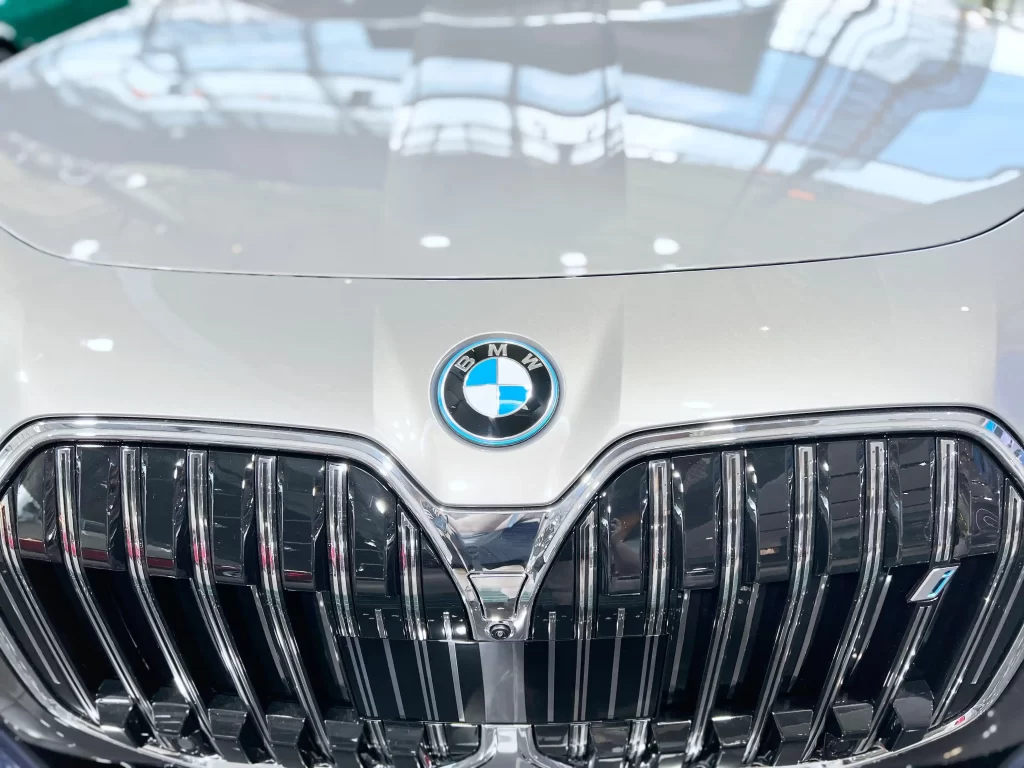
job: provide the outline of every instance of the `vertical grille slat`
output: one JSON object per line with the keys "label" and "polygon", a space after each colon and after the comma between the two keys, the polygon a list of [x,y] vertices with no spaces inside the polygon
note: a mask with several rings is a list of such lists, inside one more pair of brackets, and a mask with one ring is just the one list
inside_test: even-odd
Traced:
{"label": "vertical grille slat", "polygon": [[742,527],[744,510],[743,483],[743,460],[741,452],[730,452],[722,455],[722,482],[724,503],[722,533],[722,570],[717,612],[707,665],[702,680],[697,708],[693,718],[692,727],[686,750],[687,759],[693,760],[699,757],[703,748],[722,669],[730,627],[735,610],[742,563]]}
{"label": "vertical grille slat", "polygon": [[969,667],[983,641],[983,637],[995,611],[998,597],[1008,581],[1012,567],[1021,553],[1024,519],[1024,506],[1018,493],[1015,491],[1004,500],[1005,509],[1002,526],[1002,540],[999,546],[999,555],[979,611],[972,624],[965,642],[949,674],[945,685],[937,699],[932,722],[936,724],[942,722],[965,679]]}
{"label": "vertical grille slat", "polygon": [[122,505],[126,538],[126,551],[128,571],[141,608],[172,674],[177,691],[191,709],[198,722],[199,728],[215,746],[214,735],[205,703],[176,647],[174,640],[165,623],[151,588],[145,562],[146,544],[143,532],[144,524],[141,496],[144,492],[140,479],[140,453],[138,448],[122,447],[120,454]]}
{"label": "vertical grille slat", "polygon": [[315,743],[325,757],[331,756],[331,746],[318,705],[303,667],[284,601],[280,553],[281,530],[280,513],[280,494],[276,457],[258,456],[256,463],[256,490],[257,532],[260,549],[260,565],[261,594],[270,628],[272,644],[279,653],[286,677],[306,718]]}
{"label": "vertical grille slat", "polygon": [[136,677],[118,644],[96,600],[82,564],[79,530],[78,500],[75,487],[76,465],[74,449],[69,447],[60,447],[55,452],[58,522],[62,542],[64,565],[80,604],[83,609],[111,664],[124,691],[158,744],[169,749],[173,747],[157,730],[152,704]]}
{"label": "vertical grille slat", "polygon": [[671,488],[669,482],[668,461],[660,460],[649,463],[649,483],[651,503],[651,515],[650,560],[651,564],[648,610],[645,631],[645,635],[659,635],[663,632],[667,604],[669,580],[669,530],[670,498]]}
{"label": "vertical grille slat", "polygon": [[438,715],[436,698],[426,643],[427,635],[427,628],[423,605],[422,590],[420,536],[419,530],[403,510],[400,514],[399,528],[400,542],[400,554],[399,561],[407,637],[412,640],[427,719],[438,720]]}
{"label": "vertical grille slat", "polygon": [[796,483],[796,506],[794,514],[793,566],[784,617],[778,633],[770,668],[764,681],[752,722],[750,737],[743,756],[743,762],[748,763],[754,760],[758,753],[761,736],[782,684],[784,670],[795,649],[796,632],[804,604],[810,597],[807,589],[811,570],[814,535],[816,492],[816,459],[814,446],[800,446],[795,449]]}
{"label": "vertical grille slat", "polygon": [[246,671],[222,612],[216,588],[209,501],[210,487],[210,471],[207,452],[191,449],[187,455],[188,505],[193,561],[193,584],[196,600],[210,636],[233,683],[237,695],[270,758],[276,758],[269,727],[264,710]]}
{"label": "vertical grille slat", "polygon": [[348,505],[348,465],[328,462],[326,477],[326,499],[328,534],[328,557],[331,595],[339,625],[339,634],[343,638],[349,657],[353,663],[354,675],[364,711],[374,718],[378,714],[356,630],[355,615],[351,599],[350,554],[350,521]]}
{"label": "vertical grille slat", "polygon": [[99,723],[99,712],[93,697],[75,668],[71,658],[67,655],[36,598],[24,570],[16,543],[18,539],[16,507],[13,490],[7,492],[0,500],[0,545],[5,569],[0,578],[0,583],[16,616],[47,675],[59,690],[66,687],[67,691],[63,698],[75,709],[95,723]]}
{"label": "vertical grille slat", "polygon": [[[868,732],[856,747],[855,754],[861,753],[869,749],[878,737],[893,702],[907,678],[914,660],[929,630],[937,612],[937,606],[933,603],[916,606],[909,626],[904,636],[896,656],[883,684],[882,690],[874,704],[874,714]],[[954,440],[940,439],[937,446],[939,483],[936,507],[937,515],[934,525],[934,540],[931,562],[934,567],[951,563],[955,518],[955,481],[957,461]]]}
{"label": "vertical grille slat", "polygon": [[597,582],[597,506],[591,506],[579,528],[579,553],[577,580],[578,596],[575,634],[577,647],[573,720],[578,721],[585,719],[588,688],[590,643],[593,630]]}
{"label": "vertical grille slat", "polygon": [[863,560],[854,603],[844,631],[844,636],[833,661],[821,693],[814,708],[807,744],[800,759],[805,760],[810,758],[824,729],[826,717],[842,685],[845,675],[861,650],[867,623],[880,605],[879,594],[884,584],[881,580],[886,508],[886,446],[884,441],[868,441],[865,449],[867,464],[867,501],[865,511]]}

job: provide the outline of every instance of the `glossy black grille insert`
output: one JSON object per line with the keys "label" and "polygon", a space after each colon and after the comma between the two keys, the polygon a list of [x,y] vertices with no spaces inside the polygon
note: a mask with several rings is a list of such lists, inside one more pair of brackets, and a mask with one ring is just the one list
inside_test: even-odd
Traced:
{"label": "glossy black grille insert", "polygon": [[[26,456],[0,495],[0,611],[9,634],[54,701],[132,747],[156,746],[184,755],[218,755],[229,761],[304,766],[351,761],[416,768],[459,760],[485,747],[494,727],[518,728],[549,759],[580,766],[592,759],[637,765],[656,753],[670,763],[793,764],[909,745],[968,711],[989,688],[1024,626],[1024,503],[1019,489],[982,443],[950,434],[871,434],[813,441],[773,442],[653,454],[625,464],[585,500],[537,588],[525,634],[500,641],[474,639],[462,594],[408,502],[367,465],[328,457],[234,447],[106,441],[57,442]],[[482,530],[477,541],[492,556],[501,543]]]}

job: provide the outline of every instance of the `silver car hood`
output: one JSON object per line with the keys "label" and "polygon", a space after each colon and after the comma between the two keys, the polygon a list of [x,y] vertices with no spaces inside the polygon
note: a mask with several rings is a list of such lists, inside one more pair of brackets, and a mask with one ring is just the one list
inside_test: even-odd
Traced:
{"label": "silver car hood", "polygon": [[427,4],[410,0],[338,3],[290,0],[274,5],[169,3],[112,14],[13,59],[0,73],[0,226],[38,249],[63,257],[115,265],[205,271],[357,277],[522,277],[682,270],[843,258],[916,249],[962,240],[994,227],[1024,208],[1024,138],[1017,119],[1024,109],[1024,35],[948,0],[842,0],[775,5],[758,0],[616,3],[605,13],[555,11],[556,3]]}

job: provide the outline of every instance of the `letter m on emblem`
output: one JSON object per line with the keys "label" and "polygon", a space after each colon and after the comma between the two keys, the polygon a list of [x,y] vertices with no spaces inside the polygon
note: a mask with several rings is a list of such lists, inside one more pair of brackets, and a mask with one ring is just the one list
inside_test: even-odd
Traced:
{"label": "letter m on emblem", "polygon": [[488,343],[488,357],[504,356],[507,357],[507,343],[503,343],[499,345]]}
{"label": "letter m on emblem", "polygon": [[529,352],[522,360],[522,364],[530,371],[543,366],[543,364],[536,356]]}

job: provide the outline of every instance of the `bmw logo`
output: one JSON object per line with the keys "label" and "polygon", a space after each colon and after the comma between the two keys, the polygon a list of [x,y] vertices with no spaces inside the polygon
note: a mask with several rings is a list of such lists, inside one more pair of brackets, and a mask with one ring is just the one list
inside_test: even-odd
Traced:
{"label": "bmw logo", "polygon": [[556,409],[559,395],[559,382],[553,366],[542,352],[524,341],[495,336],[468,343],[449,356],[442,367],[436,383],[437,408],[442,419],[457,435],[477,445],[486,446],[509,446],[525,441],[539,432],[549,423]]}

